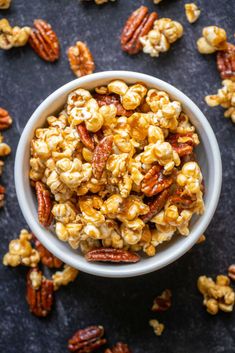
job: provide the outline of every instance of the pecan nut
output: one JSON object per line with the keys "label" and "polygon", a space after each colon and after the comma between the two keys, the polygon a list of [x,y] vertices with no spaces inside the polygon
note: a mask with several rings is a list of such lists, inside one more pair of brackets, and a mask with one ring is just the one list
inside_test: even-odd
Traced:
{"label": "pecan nut", "polygon": [[39,253],[42,264],[50,268],[60,268],[63,264],[63,262],[47,250],[35,236],[33,233],[33,240],[36,248]]}
{"label": "pecan nut", "polygon": [[134,263],[139,261],[140,260],[140,256],[138,254],[121,249],[109,248],[97,248],[99,249],[94,249],[88,252],[85,257],[87,261],[94,262],[98,261],[103,262],[115,262],[120,263],[118,262]]}
{"label": "pecan nut", "polygon": [[99,348],[103,345],[106,344],[106,339],[102,338],[104,334],[104,330],[103,326],[89,326],[89,327],[82,329],[78,330],[72,337],[68,342],[68,348],[71,352],[82,353],[89,353]]}
{"label": "pecan nut", "polygon": [[163,312],[167,310],[171,307],[172,301],[171,303],[172,295],[171,290],[167,289],[163,291],[162,294],[156,297],[153,302],[152,311],[157,312]]}
{"label": "pecan nut", "polygon": [[47,316],[50,312],[51,311],[54,299],[53,282],[43,277],[40,287],[37,290],[33,285],[31,278],[30,278],[33,271],[39,273],[37,274],[41,275],[41,271],[40,271],[36,268],[32,269],[30,269],[27,275],[27,288],[26,299],[28,303],[30,311],[35,315],[39,317],[43,317]]}
{"label": "pecan nut", "polygon": [[231,279],[235,281],[235,264],[233,264],[229,266],[228,271],[228,275]]}
{"label": "pecan nut", "polygon": [[220,74],[222,80],[223,79],[235,79],[235,45],[231,44],[232,43],[227,43],[227,49],[220,51],[217,52],[217,68]]}
{"label": "pecan nut", "polygon": [[85,43],[78,41],[75,45],[70,47],[67,52],[68,58],[70,65],[71,70],[72,70],[77,77],[85,76],[86,75],[90,74],[94,71],[95,67],[94,60],[92,55],[89,49],[86,45]]}
{"label": "pecan nut", "polygon": [[1,184],[0,186],[0,208],[4,206],[5,191],[5,189]]}
{"label": "pecan nut", "polygon": [[52,203],[51,196],[50,192],[42,182],[37,181],[35,185],[36,193],[38,204],[38,217],[39,221],[42,225],[46,227],[50,226],[51,222],[52,222],[53,216],[51,212],[52,208]]}
{"label": "pecan nut", "polygon": [[146,223],[151,220],[154,216],[160,212],[165,205],[167,200],[168,200],[170,194],[170,190],[168,189],[166,189],[160,193],[148,206],[149,206],[149,212],[146,214],[141,216],[141,220],[142,219],[144,223]]}
{"label": "pecan nut", "polygon": [[188,209],[194,206],[194,201],[196,201],[196,196],[192,197],[183,193],[184,190],[181,188],[177,188],[169,198],[169,203],[175,205],[180,209]]}
{"label": "pecan nut", "polygon": [[156,195],[156,194],[161,192],[165,189],[169,187],[173,182],[173,178],[170,176],[165,176],[162,172],[162,167],[159,165],[154,165],[145,175],[141,185],[141,190],[146,196],[150,197]]}
{"label": "pecan nut", "polygon": [[79,134],[80,138],[82,142],[88,149],[93,150],[94,150],[95,147],[94,142],[90,134],[85,125],[85,123],[80,123],[82,124],[77,125],[77,130]]}
{"label": "pecan nut", "polygon": [[[176,134],[170,134],[166,140],[168,142],[172,145],[173,150],[177,152],[180,157],[185,157],[183,156],[191,155],[193,152],[193,146],[195,146],[195,144],[192,137],[193,134],[192,133],[188,133],[184,135]],[[182,137],[186,137],[188,141],[183,143],[179,141]]]}
{"label": "pecan nut", "polygon": [[101,177],[107,161],[112,151],[113,140],[113,136],[109,134],[109,136],[104,137],[97,145],[94,151],[94,153],[92,161],[92,168],[95,178],[100,179]]}
{"label": "pecan nut", "polygon": [[116,94],[99,94],[97,93],[92,96],[96,99],[96,100],[98,104],[100,107],[104,105],[110,105],[112,104],[116,106],[117,110],[117,116],[126,116],[128,117],[133,114],[133,111],[131,110],[126,110],[122,105],[120,101],[120,97]]}
{"label": "pecan nut", "polygon": [[120,342],[117,343],[111,348],[106,349],[105,352],[106,353],[131,353],[131,351],[127,344]]}
{"label": "pecan nut", "polygon": [[121,36],[121,42],[122,50],[130,54],[137,54],[141,50],[142,46],[139,39],[143,36],[147,34],[152,28],[154,23],[158,16],[156,12],[148,13],[148,7],[142,6],[134,11],[128,19],[123,29]]}
{"label": "pecan nut", "polygon": [[10,127],[12,123],[12,119],[9,114],[8,111],[2,108],[0,108],[0,130],[2,130],[6,129]]}
{"label": "pecan nut", "polygon": [[56,61],[59,57],[60,53],[59,42],[57,36],[53,30],[52,29],[51,25],[45,21],[41,19],[38,19],[34,21],[34,27],[31,31],[29,39],[29,43],[34,50],[38,55],[40,57],[46,61],[52,62]]}

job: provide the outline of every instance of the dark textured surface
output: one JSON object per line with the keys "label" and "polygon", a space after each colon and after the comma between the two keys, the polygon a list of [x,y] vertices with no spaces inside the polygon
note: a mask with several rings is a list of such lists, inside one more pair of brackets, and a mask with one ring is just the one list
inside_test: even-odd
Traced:
{"label": "dark textured surface", "polygon": [[[3,134],[12,147],[12,154],[7,159],[3,176],[1,181],[7,188],[6,207],[0,211],[1,258],[6,251],[9,240],[16,237],[22,227],[26,227],[16,199],[13,176],[14,158],[17,144],[21,133],[28,119],[37,106],[55,89],[74,78],[68,66],[65,50],[78,39],[87,42],[95,58],[97,71],[116,69],[134,70],[154,75],[175,85],[196,102],[208,118],[216,134],[221,148],[223,164],[223,187],[218,209],[206,233],[207,239],[206,243],[194,247],[192,251],[175,263],[160,271],[142,277],[122,280],[98,278],[81,273],[76,283],[62,289],[57,293],[56,304],[51,316],[46,319],[38,319],[30,314],[24,299],[25,291],[25,269],[0,268],[0,353],[29,353],[67,352],[66,341],[77,328],[92,324],[103,324],[106,329],[106,333],[111,343],[121,340],[128,342],[135,353],[153,353],[158,352],[173,353],[230,353],[235,352],[235,314],[220,314],[215,317],[209,316],[202,305],[202,298],[196,288],[197,277],[201,274],[215,275],[219,273],[225,273],[228,265],[235,261],[234,172],[235,161],[234,126],[231,121],[223,118],[222,108],[208,108],[202,98],[207,94],[216,92],[220,85],[220,80],[217,73],[214,56],[202,56],[195,50],[195,41],[199,36],[203,26],[216,24],[225,28],[232,42],[235,25],[235,4],[233,0],[217,0],[197,1],[202,10],[201,18],[194,25],[190,25],[185,18],[183,5],[185,1],[175,0],[165,0],[158,6],[154,6],[150,0],[142,1],[122,0],[99,7],[90,2],[82,5],[78,0],[14,0],[10,11],[0,11],[0,17],[6,17],[15,25],[32,25],[33,19],[42,18],[51,23],[60,40],[62,56],[57,64],[46,64],[27,47],[0,53],[0,106],[7,108],[14,118],[14,126]],[[127,56],[120,50],[119,35],[122,26],[129,13],[142,4],[149,5],[149,8],[158,10],[160,16],[172,18],[178,20],[185,26],[185,36],[174,45],[169,52],[155,59],[143,54],[133,57]],[[150,309],[153,297],[167,287],[173,290],[173,308],[161,315],[160,320],[165,323],[166,329],[162,337],[156,337],[148,325],[148,320],[157,316]]]}

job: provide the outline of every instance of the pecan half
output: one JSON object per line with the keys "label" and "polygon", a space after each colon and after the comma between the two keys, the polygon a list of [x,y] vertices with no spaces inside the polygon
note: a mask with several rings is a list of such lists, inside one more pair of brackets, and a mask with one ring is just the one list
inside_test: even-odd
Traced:
{"label": "pecan half", "polygon": [[[187,155],[191,155],[193,152],[193,146],[195,146],[194,142],[192,138],[193,133],[188,133],[184,135],[176,134],[171,134],[167,137],[166,141],[170,143],[171,144],[173,149],[177,152],[180,157],[186,156]],[[181,138],[183,137],[188,137],[188,141],[184,143],[178,141]]]}
{"label": "pecan half", "polygon": [[101,177],[107,161],[110,155],[112,150],[113,140],[113,136],[111,135],[103,138],[97,145],[95,149],[92,161],[92,168],[95,178],[100,179]]}
{"label": "pecan half", "polygon": [[57,36],[53,30],[52,29],[51,25],[45,21],[41,19],[36,19],[34,22],[34,27],[31,31],[29,39],[29,43],[34,50],[38,55],[40,57],[46,61],[53,62],[58,59],[60,54],[59,43]]}
{"label": "pecan half", "polygon": [[6,129],[10,127],[12,123],[12,119],[9,114],[8,111],[2,108],[0,108],[0,130],[2,130]]}
{"label": "pecan half", "polygon": [[82,353],[89,353],[99,348],[107,342],[105,338],[102,338],[104,334],[104,328],[101,326],[89,326],[89,327],[82,329],[78,330],[72,337],[68,342],[68,348],[71,352]]}
{"label": "pecan half", "polygon": [[150,197],[156,195],[156,194],[161,192],[165,189],[169,187],[173,182],[173,178],[170,176],[165,176],[162,172],[162,167],[159,165],[154,165],[145,175],[141,185],[141,190],[146,196]]}
{"label": "pecan half", "polygon": [[35,315],[39,317],[44,317],[48,315],[50,313],[54,299],[53,282],[43,277],[40,287],[37,289],[35,289],[32,283],[30,276],[33,271],[37,271],[41,276],[41,271],[40,271],[36,268],[32,269],[30,269],[27,275],[27,288],[26,299],[28,303],[30,311]]}
{"label": "pecan half", "polygon": [[171,307],[172,301],[171,303],[172,295],[171,290],[167,289],[163,291],[162,294],[156,297],[153,302],[152,311],[157,312],[162,312],[167,310]]}
{"label": "pecan half", "polygon": [[106,349],[105,352],[106,353],[131,353],[131,351],[127,344],[120,342],[117,343],[111,348]]}
{"label": "pecan half", "polygon": [[85,76],[86,75],[90,74],[94,71],[95,67],[94,60],[92,55],[89,49],[86,45],[85,43],[78,41],[75,45],[70,47],[67,52],[68,58],[70,65],[71,70],[72,70],[77,77]]}
{"label": "pecan half", "polygon": [[228,271],[228,275],[231,279],[235,281],[235,264],[233,264],[229,266]]}
{"label": "pecan half", "polygon": [[79,134],[80,138],[82,142],[88,149],[93,150],[94,150],[95,147],[94,142],[89,132],[86,127],[85,123],[80,123],[82,124],[77,125],[77,130]]}
{"label": "pecan half", "polygon": [[141,216],[141,219],[146,223],[152,219],[156,214],[158,214],[165,205],[167,200],[168,199],[170,194],[170,190],[168,189],[166,189],[160,193],[152,202],[148,204],[150,210],[149,211],[147,214]]}
{"label": "pecan half", "polygon": [[103,262],[121,262],[134,263],[139,261],[140,260],[140,256],[138,254],[121,249],[109,248],[100,248],[89,251],[85,256],[87,261],[94,262],[98,261]]}
{"label": "pecan half", "polygon": [[126,23],[123,29],[121,36],[121,42],[122,50],[130,54],[137,54],[141,50],[142,46],[140,42],[139,38],[145,35],[152,29],[154,22],[158,16],[156,12],[148,13],[148,7],[142,6],[136,10],[131,14]]}
{"label": "pecan half", "polygon": [[217,68],[220,74],[222,80],[223,79],[235,79],[235,45],[231,44],[232,43],[228,43],[227,47],[228,48],[223,51],[218,51],[217,54]]}
{"label": "pecan half", "polygon": [[52,204],[51,196],[50,192],[42,182],[37,181],[35,185],[36,193],[38,204],[38,217],[39,221],[43,226],[47,227],[51,224],[53,217],[52,212],[51,214]]}
{"label": "pecan half", "polygon": [[47,250],[36,237],[33,233],[33,240],[36,248],[39,253],[41,262],[46,266],[50,268],[60,268],[63,264],[63,262]]}
{"label": "pecan half", "polygon": [[4,206],[5,191],[5,189],[1,184],[0,186],[0,208]]}
{"label": "pecan half", "polygon": [[134,111],[130,110],[126,110],[122,105],[120,101],[120,97],[116,94],[101,94],[95,93],[93,96],[96,100],[99,106],[108,105],[114,104],[116,106],[117,110],[117,116],[123,116],[123,115],[128,117],[134,113]]}

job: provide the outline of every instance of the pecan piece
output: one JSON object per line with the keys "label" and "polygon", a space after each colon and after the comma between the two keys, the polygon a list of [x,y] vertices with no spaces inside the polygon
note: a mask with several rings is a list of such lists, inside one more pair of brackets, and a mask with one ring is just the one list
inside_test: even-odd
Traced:
{"label": "pecan piece", "polygon": [[60,54],[59,43],[57,36],[53,30],[52,29],[51,25],[45,21],[41,19],[38,19],[34,21],[34,27],[31,31],[29,39],[29,43],[34,50],[38,55],[40,57],[46,61],[53,62],[58,59]]}
{"label": "pecan piece", "polygon": [[150,197],[155,195],[156,194],[161,192],[165,189],[169,187],[173,182],[173,178],[170,176],[165,176],[162,172],[162,167],[159,165],[154,165],[145,175],[141,185],[141,190],[146,196]]}
{"label": "pecan piece", "polygon": [[131,14],[126,23],[123,29],[121,36],[121,42],[122,50],[130,54],[137,54],[141,50],[142,46],[139,39],[143,36],[147,34],[152,28],[154,23],[158,16],[156,12],[148,13],[148,7],[142,6],[136,10]]}
{"label": "pecan piece", "polygon": [[117,343],[111,348],[106,349],[105,352],[106,353],[131,353],[131,351],[127,344],[120,342]]}
{"label": "pecan piece", "polygon": [[158,214],[165,205],[167,200],[168,199],[170,194],[170,190],[168,189],[166,189],[163,191],[148,205],[150,210],[149,211],[147,214],[141,216],[141,220],[142,219],[144,223],[146,223],[152,219],[156,214]]}
{"label": "pecan piece", "polygon": [[9,114],[8,111],[2,108],[0,108],[0,130],[2,130],[6,129],[10,127],[12,123],[12,119]]}
{"label": "pecan piece", "polygon": [[36,193],[38,204],[38,217],[39,221],[43,226],[47,227],[51,224],[53,217],[52,212],[51,214],[52,204],[51,196],[50,192],[42,182],[37,181],[35,185]]}
{"label": "pecan piece", "polygon": [[78,41],[75,45],[70,47],[67,52],[68,58],[70,65],[71,70],[72,70],[77,77],[85,76],[86,75],[90,74],[94,71],[95,67],[94,60],[92,55],[89,49],[86,45],[85,43]]}
{"label": "pecan piece", "polygon": [[171,303],[172,294],[170,290],[168,289],[167,289],[163,291],[162,294],[156,297],[153,302],[152,311],[157,312],[162,312],[167,310],[171,307],[172,301]]}
{"label": "pecan piece", "polygon": [[192,207],[194,202],[195,200],[196,202],[196,196],[195,199],[194,199],[188,195],[184,194],[183,193],[184,190],[182,188],[178,187],[169,198],[169,202],[172,204],[176,205],[179,209],[187,209]]}
{"label": "pecan piece", "polygon": [[227,49],[220,51],[217,52],[217,68],[220,74],[222,80],[223,79],[235,79],[235,45],[231,44],[232,43],[227,43]]}
{"label": "pecan piece", "polygon": [[228,275],[231,279],[235,281],[235,264],[233,264],[229,266],[228,271]]}
{"label": "pecan piece", "polygon": [[[188,133],[184,135],[176,134],[170,134],[166,140],[168,142],[172,145],[172,147],[178,154],[181,157],[185,156],[190,155],[193,153],[193,148],[195,145],[195,144],[192,137],[193,135],[193,133]],[[179,142],[179,139],[185,137],[189,138],[188,139],[188,141],[183,143],[184,142]]]}
{"label": "pecan piece", "polygon": [[104,262],[121,262],[134,263],[139,261],[140,260],[140,256],[138,254],[121,249],[109,248],[99,248],[90,251],[85,255],[86,259],[87,260],[93,262],[99,261]]}
{"label": "pecan piece", "polygon": [[0,208],[4,206],[5,191],[5,189],[1,184],[0,186]]}
{"label": "pecan piece", "polygon": [[89,353],[99,348],[107,342],[105,338],[102,338],[104,334],[104,330],[103,326],[89,326],[89,327],[82,329],[78,330],[72,337],[68,342],[68,348],[71,352],[82,353]]}
{"label": "pecan piece", "polygon": [[33,233],[33,240],[36,248],[39,253],[42,264],[50,268],[59,268],[62,266],[63,262],[47,250],[36,237]]}
{"label": "pecan piece", "polygon": [[110,155],[112,150],[113,140],[113,136],[111,135],[103,138],[97,145],[95,149],[92,161],[92,168],[95,178],[100,179],[101,177],[107,161]]}
{"label": "pecan piece", "polygon": [[101,94],[95,93],[93,96],[96,100],[99,106],[108,105],[114,104],[116,106],[117,110],[117,116],[123,116],[123,115],[128,117],[134,113],[134,111],[132,110],[126,110],[122,105],[120,101],[120,97],[116,94]]}
{"label": "pecan piece", "polygon": [[88,149],[93,150],[94,150],[95,147],[94,142],[90,134],[85,125],[85,123],[80,123],[82,124],[77,125],[77,130],[79,134],[80,138],[82,142]]}
{"label": "pecan piece", "polygon": [[31,278],[33,271],[38,273],[37,274],[41,276],[41,271],[40,271],[36,268],[29,270],[29,271],[27,275],[27,288],[26,299],[28,303],[30,311],[35,315],[39,317],[43,317],[47,316],[50,312],[51,311],[54,298],[53,283],[52,281],[47,279],[43,277],[40,286],[36,289],[33,285],[32,279]]}

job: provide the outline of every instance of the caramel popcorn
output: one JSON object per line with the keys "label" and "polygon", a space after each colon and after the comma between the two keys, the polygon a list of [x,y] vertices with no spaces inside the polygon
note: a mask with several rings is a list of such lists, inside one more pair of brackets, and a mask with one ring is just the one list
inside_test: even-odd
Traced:
{"label": "caramel popcorn", "polygon": [[214,107],[219,105],[226,109],[223,115],[227,118],[231,118],[232,122],[235,123],[235,82],[234,82],[230,80],[223,80],[222,83],[223,87],[218,90],[217,94],[213,95],[209,95],[205,97],[205,101],[209,106]]}
{"label": "caramel popcorn", "polygon": [[41,271],[31,271],[29,275],[29,277],[31,281],[32,286],[35,290],[39,289],[42,283],[43,277]]}
{"label": "caramel popcorn", "polygon": [[27,266],[32,267],[36,267],[40,260],[40,256],[37,250],[33,249],[31,245],[30,241],[32,238],[32,234],[27,231],[28,230],[22,229],[18,239],[12,240],[9,244],[9,252],[4,255],[3,260],[3,264],[6,266],[10,266],[15,267],[21,264]]}
{"label": "caramel popcorn", "polygon": [[4,157],[10,154],[11,153],[11,149],[9,145],[3,142],[3,137],[0,133],[0,157]]}
{"label": "caramel popcorn", "polygon": [[204,28],[203,27],[202,36],[202,37],[198,39],[197,44],[198,51],[202,54],[211,54],[217,51],[218,50],[223,50],[227,48],[227,36],[225,30],[219,27],[215,26],[209,26]]}
{"label": "caramel popcorn", "polygon": [[225,312],[229,312],[233,311],[233,308],[235,300],[235,295],[234,291],[230,286],[230,279],[226,276],[222,275],[218,275],[215,282],[212,278],[204,276],[199,276],[197,284],[199,290],[204,297],[203,304],[207,307],[207,312],[213,315],[217,314],[220,309]]}
{"label": "caramel popcorn", "polygon": [[0,0],[0,9],[8,9],[9,8],[11,4],[11,0]]}
{"label": "caramel popcorn", "polygon": [[17,26],[13,27],[11,27],[7,19],[1,19],[0,22],[0,48],[3,49],[7,50],[12,48],[13,47],[17,47],[24,46],[27,42],[28,41],[31,30],[29,27],[23,27],[21,28]]}
{"label": "caramel popcorn", "polygon": [[186,4],[185,5],[185,11],[186,17],[189,23],[193,23],[196,22],[199,17],[201,12],[197,5],[193,3],[188,3]]}
{"label": "caramel popcorn", "polygon": [[[189,233],[189,224],[193,214],[201,214],[204,209],[201,171],[196,161],[186,162],[184,157],[192,153],[194,148],[200,141],[188,117],[182,110],[181,103],[170,99],[168,93],[154,89],[148,89],[142,82],[128,85],[121,80],[115,80],[104,86],[95,88],[93,92],[79,87],[69,94],[64,110],[58,116],[49,116],[45,127],[36,129],[31,145],[30,171],[29,176],[34,183],[42,182],[50,194],[51,210],[54,220],[52,227],[60,240],[67,243],[74,249],[80,249],[83,254],[99,248],[122,249],[126,251],[142,251],[149,256],[155,256],[157,246],[171,239],[175,232],[186,237]],[[170,42],[174,41],[174,31],[167,27],[164,32]]]}
{"label": "caramel popcorn", "polygon": [[161,336],[165,328],[165,325],[161,323],[157,320],[156,319],[152,319],[149,321],[149,325],[153,328],[154,332],[157,336]]}
{"label": "caramel popcorn", "polygon": [[71,282],[73,282],[76,278],[78,274],[79,271],[70,266],[65,264],[64,267],[65,268],[61,271],[57,271],[52,277],[54,288],[54,290],[58,290],[61,286],[66,286]]}
{"label": "caramel popcorn", "polygon": [[165,52],[169,50],[171,44],[172,44],[183,35],[183,27],[179,22],[171,20],[170,18],[162,18],[155,21],[154,24],[153,29],[149,31],[146,35],[140,38],[140,41],[143,46],[143,52],[153,57],[158,57],[161,52]]}

